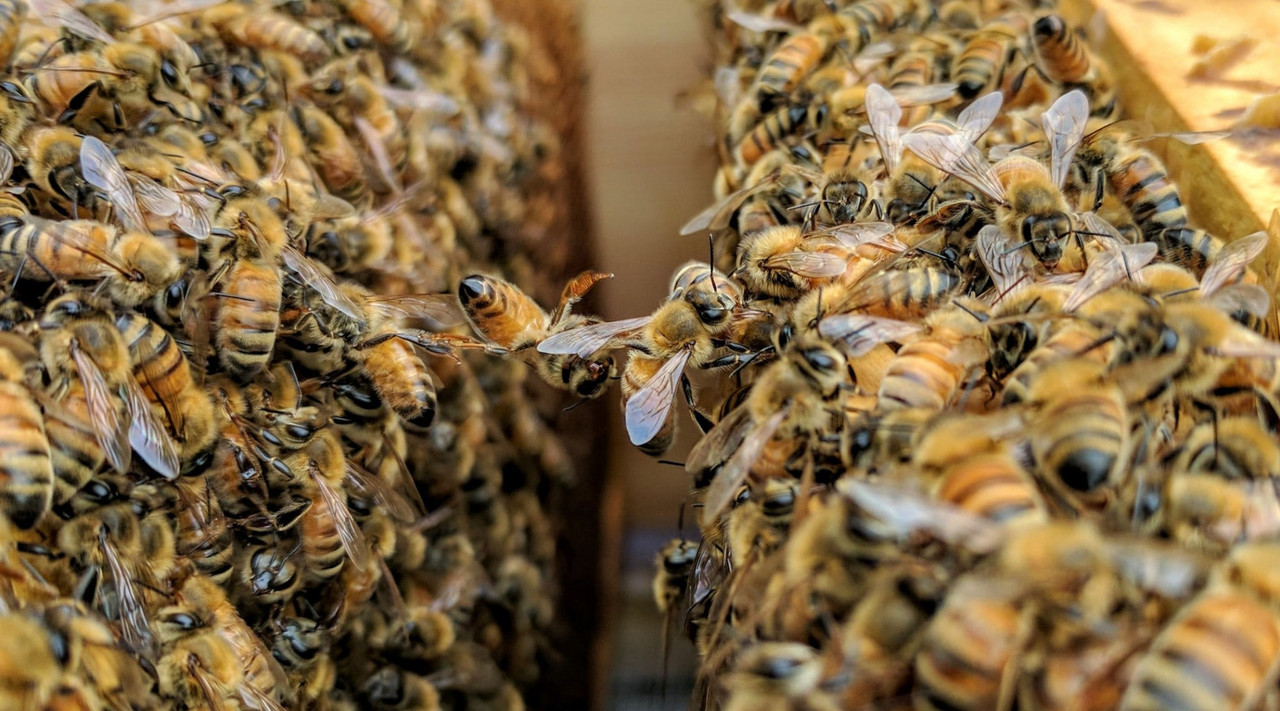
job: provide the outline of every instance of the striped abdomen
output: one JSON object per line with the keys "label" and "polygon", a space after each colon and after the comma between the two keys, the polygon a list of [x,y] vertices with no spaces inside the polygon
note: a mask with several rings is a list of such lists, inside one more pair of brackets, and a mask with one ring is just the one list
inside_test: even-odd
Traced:
{"label": "striped abdomen", "polygon": [[223,295],[219,299],[216,321],[215,342],[221,364],[238,377],[248,377],[264,369],[269,361],[279,328],[282,284],[279,269],[264,261],[243,259],[235,262],[222,284]]}
{"label": "striped abdomen", "polygon": [[30,528],[51,504],[54,477],[51,465],[50,447],[40,410],[25,387],[19,383],[5,382],[0,384],[0,507],[19,528]]}
{"label": "striped abdomen", "polygon": [[1159,160],[1145,151],[1138,151],[1118,161],[1108,176],[1111,187],[1128,209],[1146,238],[1151,239],[1167,228],[1184,226],[1187,222],[1187,212],[1181,200],[1176,184],[1171,180]]}

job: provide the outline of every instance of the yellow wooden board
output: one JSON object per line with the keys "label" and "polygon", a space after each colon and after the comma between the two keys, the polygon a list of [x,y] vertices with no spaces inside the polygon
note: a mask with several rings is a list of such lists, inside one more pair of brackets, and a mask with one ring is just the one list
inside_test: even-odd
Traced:
{"label": "yellow wooden board", "polygon": [[[1063,0],[1063,14],[1086,26],[1104,58],[1114,69],[1126,116],[1151,121],[1158,131],[1206,131],[1232,128],[1251,100],[1259,95],[1280,92],[1280,4],[1272,0]],[[1280,130],[1238,130],[1226,139],[1190,146],[1171,140],[1154,141],[1151,148],[1165,160],[1172,177],[1178,182],[1194,223],[1228,239],[1262,229],[1280,203]],[[1242,60],[1214,78],[1191,78],[1191,70],[1198,58],[1191,49],[1198,35],[1222,39],[1248,35],[1259,42]]]}

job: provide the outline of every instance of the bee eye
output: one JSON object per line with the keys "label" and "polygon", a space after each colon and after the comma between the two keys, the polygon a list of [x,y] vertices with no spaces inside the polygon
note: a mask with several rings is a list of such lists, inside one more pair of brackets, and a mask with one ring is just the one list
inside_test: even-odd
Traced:
{"label": "bee eye", "polygon": [[1036,216],[1029,216],[1022,221],[1021,230],[1021,235],[1024,242],[1032,242],[1032,229],[1036,222]]}
{"label": "bee eye", "polygon": [[195,615],[187,613],[176,613],[169,620],[183,630],[190,630],[198,628],[204,625],[203,621]]}
{"label": "bee eye", "polygon": [[178,82],[178,72],[172,63],[168,60],[164,60],[161,65],[161,74],[164,81],[174,87]]}
{"label": "bee eye", "polygon": [[180,307],[183,301],[185,293],[184,284],[180,281],[172,283],[165,291],[165,308],[171,310],[175,310]]}
{"label": "bee eye", "polygon": [[808,350],[803,353],[803,357],[810,366],[817,370],[833,370],[837,362],[828,353],[818,350]]}
{"label": "bee eye", "polygon": [[344,91],[345,85],[341,79],[334,79],[325,87],[324,91],[329,94],[334,95],[340,94]]}
{"label": "bee eye", "polygon": [[726,310],[718,307],[706,307],[698,309],[699,318],[705,323],[711,324],[720,322],[726,318],[727,314]]}
{"label": "bee eye", "polygon": [[824,125],[829,109],[828,105],[824,103],[819,107],[815,113],[815,124],[819,126]]}
{"label": "bee eye", "polygon": [[1159,354],[1164,355],[1175,351],[1179,342],[1178,334],[1167,326],[1161,329],[1160,340]]}
{"label": "bee eye", "polygon": [[297,424],[286,427],[286,432],[292,437],[299,439],[307,439],[314,435],[314,431],[311,427]]}
{"label": "bee eye", "polygon": [[218,136],[215,132],[207,131],[199,134],[199,138],[205,146],[212,145],[218,142]]}

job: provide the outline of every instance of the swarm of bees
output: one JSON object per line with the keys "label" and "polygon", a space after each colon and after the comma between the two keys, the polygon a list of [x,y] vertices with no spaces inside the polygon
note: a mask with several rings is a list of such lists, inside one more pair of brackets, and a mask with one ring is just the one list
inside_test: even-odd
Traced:
{"label": "swarm of bees", "polygon": [[701,536],[673,541],[658,553],[654,595],[672,634],[687,634],[702,658],[692,707],[731,711],[861,709],[1242,709],[1280,706],[1280,439],[1280,347],[1275,298],[1280,250],[1280,219],[1265,234],[1214,235],[1192,226],[1176,185],[1145,143],[1152,139],[1203,142],[1220,134],[1158,135],[1134,121],[1118,121],[1110,69],[1050,3],[1025,0],[737,0],[705,4],[715,39],[714,103],[720,161],[714,203],[684,226],[691,239],[712,239],[711,261],[679,266],[660,307],[649,317],[605,324],[554,320],[535,350],[605,369],[611,351],[625,351],[621,388],[628,435],[645,452],[660,456],[671,444],[679,410],[688,409],[702,436],[684,461]]}
{"label": "swarm of bees", "polygon": [[[575,473],[567,450],[551,432],[522,366],[493,356],[587,321],[569,310],[591,278],[570,289],[561,308],[549,316],[506,275],[524,285],[538,244],[557,240],[555,207],[536,197],[563,172],[558,133],[531,111],[530,67],[551,67],[524,27],[502,21],[486,0],[354,0],[90,2],[0,1],[0,595],[0,709],[518,709],[552,654],[546,641],[556,599],[556,504]],[[613,369],[609,361],[530,357],[538,373],[585,398],[596,395]],[[466,336],[468,318],[486,339]]]}

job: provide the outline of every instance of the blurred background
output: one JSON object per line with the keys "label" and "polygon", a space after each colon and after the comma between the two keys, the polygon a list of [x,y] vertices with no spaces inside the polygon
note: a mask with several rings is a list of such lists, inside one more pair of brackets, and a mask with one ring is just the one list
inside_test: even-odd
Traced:
{"label": "blurred background", "polygon": [[[714,159],[711,151],[712,131],[708,120],[677,104],[678,95],[696,85],[704,75],[706,51],[693,0],[591,0],[583,3],[583,29],[590,86],[587,122],[587,160],[598,239],[595,268],[618,275],[601,286],[597,300],[609,320],[645,315],[658,306],[674,268],[690,258],[707,259],[707,244],[694,237],[679,237],[678,227],[710,202]],[[606,565],[609,613],[601,653],[612,660],[605,709],[645,711],[685,708],[689,697],[693,656],[689,643],[674,638],[664,701],[662,692],[661,621],[652,599],[651,584],[656,550],[679,533],[677,519],[689,482],[682,468],[657,463],[627,443],[616,395],[611,394],[606,497],[606,522],[612,523],[617,561]],[[666,456],[679,462],[692,444],[692,424],[681,408],[681,437]],[[697,536],[691,516],[685,534]]]}

